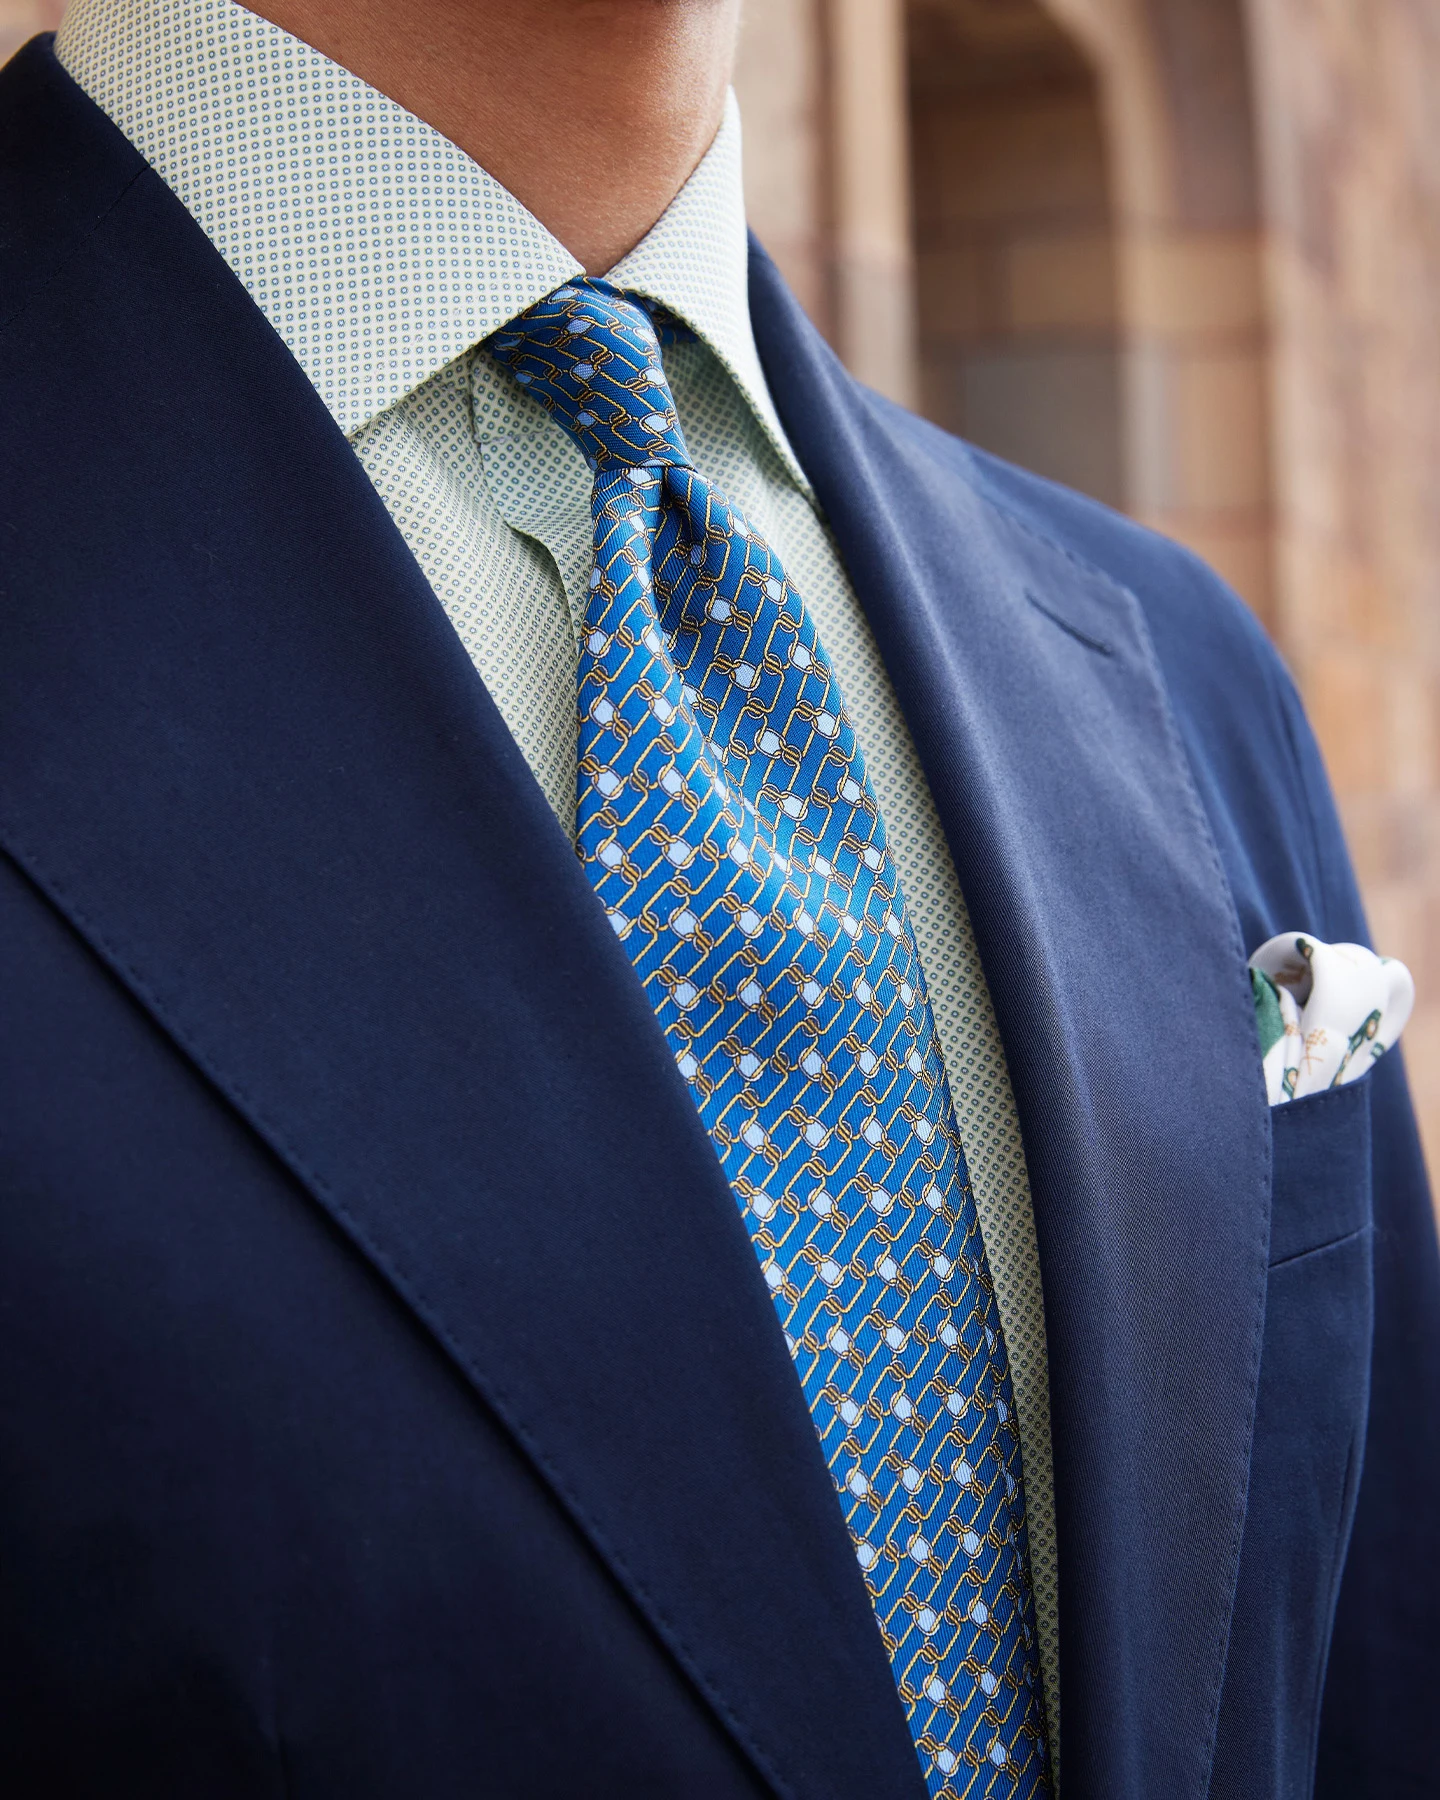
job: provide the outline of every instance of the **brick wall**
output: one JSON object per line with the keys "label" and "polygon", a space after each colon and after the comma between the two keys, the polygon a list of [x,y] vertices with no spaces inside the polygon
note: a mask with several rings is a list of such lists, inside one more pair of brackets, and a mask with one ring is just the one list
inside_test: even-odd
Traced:
{"label": "brick wall", "polygon": [[1277,636],[1300,681],[1325,750],[1357,862],[1378,947],[1404,957],[1416,975],[1420,1003],[1405,1044],[1432,1169],[1440,1160],[1440,136],[1435,98],[1440,89],[1440,9],[1430,0],[1252,0],[1269,256],[1277,517]]}
{"label": "brick wall", "polygon": [[1034,0],[997,11],[943,0],[921,0],[909,9],[909,91],[921,403],[930,418],[983,447],[1119,507],[1126,501],[1121,434],[1120,339],[1114,231],[1098,83],[1078,49]]}

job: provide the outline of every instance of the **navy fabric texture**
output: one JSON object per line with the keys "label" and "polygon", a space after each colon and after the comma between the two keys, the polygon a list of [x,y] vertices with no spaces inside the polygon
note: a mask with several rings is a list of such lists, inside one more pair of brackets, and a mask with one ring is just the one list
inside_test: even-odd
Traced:
{"label": "navy fabric texture", "polygon": [[1312,1793],[1316,1718],[1324,1656],[1362,1460],[1372,1318],[1370,1082],[1364,1080],[1283,1106],[1274,1114],[1274,1173],[1266,1332],[1244,1542],[1211,1789],[1213,1800],[1244,1800],[1254,1792],[1301,1800]]}
{"label": "navy fabric texture", "polygon": [[528,1796],[712,1794],[735,1800],[768,1792],[575,1530],[548,1485],[433,1342],[258,1140],[11,865],[0,860],[0,943],[4,943],[3,1312],[0,1328],[0,1529],[6,1570],[0,1616],[0,1788],[9,1796],[134,1796],[222,1800],[279,1795]]}
{"label": "navy fabric texture", "polygon": [[[734,1201],[621,946],[433,595],[316,395],[201,232],[37,40],[0,74],[0,847],[0,983],[0,1556],[0,1785],[15,1795],[716,1795],[915,1800],[924,1787],[826,1469]],[[1399,1059],[1273,1123],[1264,1103],[1244,955],[1281,928],[1363,940],[1364,926],[1317,754],[1287,677],[1250,616],[1193,558],[1090,503],[992,461],[855,386],[754,249],[752,316],[777,405],[828,513],[918,743],[972,913],[1022,1113],[1046,1286],[1061,1551],[1063,1786],[1076,1800],[1426,1793],[1437,1761],[1440,1285],[1428,1199]],[[1197,1054],[1179,1062],[1158,994],[1184,989]]]}

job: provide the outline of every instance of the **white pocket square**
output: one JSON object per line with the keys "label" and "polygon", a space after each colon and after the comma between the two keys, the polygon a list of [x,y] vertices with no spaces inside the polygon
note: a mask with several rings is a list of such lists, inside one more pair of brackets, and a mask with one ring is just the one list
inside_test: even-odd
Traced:
{"label": "white pocket square", "polygon": [[1249,959],[1269,1103],[1274,1106],[1359,1079],[1398,1038],[1414,1006],[1414,982],[1405,964],[1352,943],[1327,944],[1307,933],[1285,932],[1266,941]]}

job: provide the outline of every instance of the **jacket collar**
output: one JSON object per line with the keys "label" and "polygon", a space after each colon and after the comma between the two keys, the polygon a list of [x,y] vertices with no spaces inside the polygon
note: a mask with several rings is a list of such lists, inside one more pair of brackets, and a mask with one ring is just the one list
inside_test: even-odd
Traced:
{"label": "jacket collar", "polygon": [[[0,840],[377,1267],[511,1430],[672,1653],[779,1793],[842,1800],[921,1794],[917,1765],[815,1437],[736,1209],[654,1020],[553,817],[402,541],[309,384],[178,202],[37,44],[0,77],[6,293],[17,296],[0,342],[9,417],[27,422],[6,477],[9,598],[0,619]],[[1066,1790],[1080,1800],[1203,1795],[1238,1553],[1263,1297],[1267,1127],[1233,912],[1173,730],[1134,597],[995,511],[969,481],[964,450],[857,389],[836,367],[757,252],[752,315],[782,415],[825,502],[923,757],[976,925],[1025,1130],[1046,1286],[1060,1527]],[[1180,983],[1202,1056],[1171,1092],[1155,996]]]}
{"label": "jacket collar", "polygon": [[[1046,1301],[1059,1554],[1063,1779],[1067,1800],[1204,1796],[1238,1566],[1263,1321],[1269,1217],[1269,1129],[1239,923],[1135,596],[1095,567],[987,500],[969,449],[853,383],[811,328],[757,244],[752,251],[752,317],[782,419],[826,509],[916,741],[959,874],[1000,1026],[1025,1141]],[[1176,996],[1194,1051],[1176,1082]]]}

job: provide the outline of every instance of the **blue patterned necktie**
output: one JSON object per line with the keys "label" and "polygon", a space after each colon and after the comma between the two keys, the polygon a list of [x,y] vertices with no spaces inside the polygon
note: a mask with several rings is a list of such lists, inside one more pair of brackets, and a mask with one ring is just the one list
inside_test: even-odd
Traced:
{"label": "blue patterned necktie", "polygon": [[579,665],[578,851],[663,1027],[743,1213],[823,1445],[932,1796],[1037,1796],[1049,1793],[1014,1403],[994,1293],[919,961],[875,798],[836,681],[803,604],[769,545],[691,465],[661,362],[660,338],[689,334],[644,303],[588,278],[557,289],[488,343],[493,354],[581,448],[593,472],[594,557]]}

